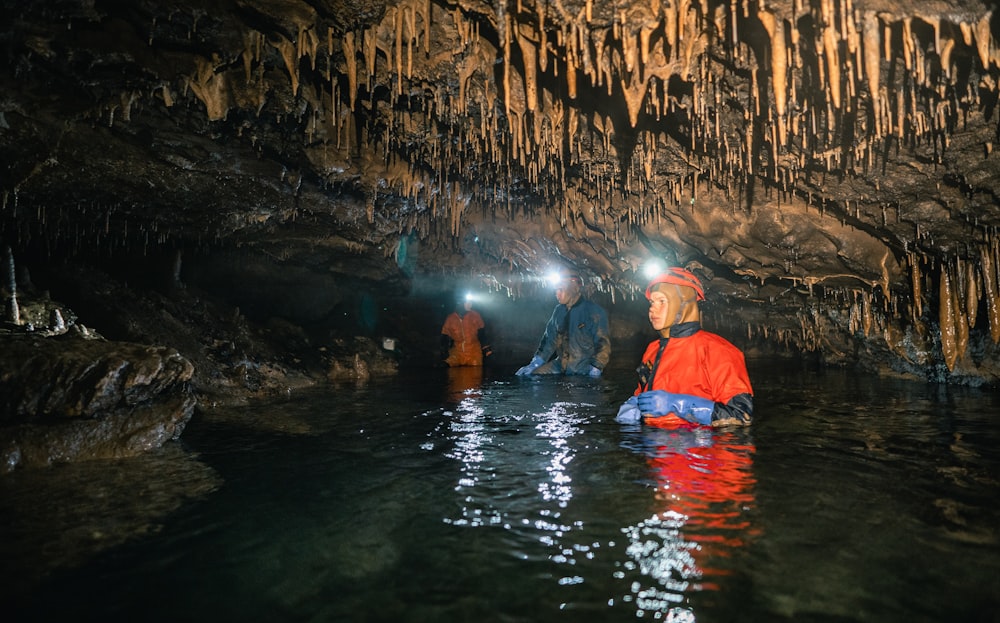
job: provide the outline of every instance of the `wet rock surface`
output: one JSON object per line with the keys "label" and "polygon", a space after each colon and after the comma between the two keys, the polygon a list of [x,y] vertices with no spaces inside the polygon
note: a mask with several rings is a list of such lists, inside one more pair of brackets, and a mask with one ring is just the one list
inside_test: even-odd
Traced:
{"label": "wet rock surface", "polygon": [[180,435],[194,410],[196,399],[189,385],[194,367],[173,349],[84,337],[74,332],[56,337],[46,337],[27,334],[4,338],[4,355],[0,360],[0,436],[3,468],[6,472],[19,467],[34,467],[79,460],[122,458],[149,451]]}
{"label": "wet rock surface", "polygon": [[[221,406],[278,396],[319,383],[338,381],[362,382],[396,373],[399,360],[369,337],[330,338],[310,336],[302,327],[276,317],[260,323],[244,317],[239,310],[208,298],[194,288],[178,287],[167,293],[130,288],[108,275],[94,269],[66,267],[50,282],[63,289],[80,307],[91,326],[84,325],[73,308],[32,289],[21,287],[18,324],[7,320],[0,329],[0,446],[5,471],[72,461],[133,456],[178,438],[199,403],[203,412]],[[49,324],[56,309],[62,324]]]}

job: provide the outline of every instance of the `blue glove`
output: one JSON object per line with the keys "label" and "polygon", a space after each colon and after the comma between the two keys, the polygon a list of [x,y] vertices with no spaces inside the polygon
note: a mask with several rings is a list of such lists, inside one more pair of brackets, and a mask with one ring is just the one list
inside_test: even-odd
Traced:
{"label": "blue glove", "polygon": [[637,399],[637,405],[641,413],[657,416],[663,416],[672,413],[689,422],[705,425],[711,425],[715,402],[709,399],[685,394],[673,394],[659,389],[638,394]]}
{"label": "blue glove", "polygon": [[622,423],[637,423],[641,421],[642,417],[641,413],[637,405],[637,398],[634,395],[621,405],[615,420]]}
{"label": "blue glove", "polygon": [[517,370],[515,374],[519,376],[524,375],[530,375],[539,367],[545,362],[541,357],[536,355],[532,359],[528,364],[524,366]]}
{"label": "blue glove", "polygon": [[594,366],[591,366],[589,372],[589,376],[595,378],[600,377],[602,374],[602,370]]}

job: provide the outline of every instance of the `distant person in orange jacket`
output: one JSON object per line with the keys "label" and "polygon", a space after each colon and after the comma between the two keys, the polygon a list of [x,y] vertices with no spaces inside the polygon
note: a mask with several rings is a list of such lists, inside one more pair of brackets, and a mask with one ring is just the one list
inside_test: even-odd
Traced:
{"label": "distant person in orange jacket", "polygon": [[701,316],[698,302],[705,299],[701,282],[693,273],[681,268],[670,268],[652,280],[645,291],[649,306],[648,318],[653,328],[661,337],[649,344],[642,358],[639,384],[633,396],[621,406],[616,419],[623,422],[671,426],[686,423],[708,426],[747,425],[752,421],[753,393],[742,352],[725,339],[701,328]]}
{"label": "distant person in orange jacket", "polygon": [[[467,296],[459,298],[456,302],[456,309],[447,317],[441,330],[442,347],[448,352],[444,361],[449,367],[470,366],[482,366],[484,357],[485,324],[480,314],[473,309],[472,301]],[[485,351],[489,354],[489,347],[485,346]]]}

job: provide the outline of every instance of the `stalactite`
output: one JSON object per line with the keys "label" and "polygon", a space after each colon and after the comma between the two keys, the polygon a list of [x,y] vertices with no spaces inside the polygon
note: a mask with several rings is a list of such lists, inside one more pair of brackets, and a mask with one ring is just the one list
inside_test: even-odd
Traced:
{"label": "stalactite", "polygon": [[871,335],[872,329],[874,323],[871,294],[867,292],[861,292],[862,316],[862,323],[864,334],[867,338]]}
{"label": "stalactite", "polygon": [[624,74],[630,74],[637,73],[636,60],[638,49],[638,45],[636,41],[636,35],[631,32],[626,26],[624,15],[619,28],[621,32],[619,35],[621,42],[622,59],[624,67]]}
{"label": "stalactite", "polygon": [[980,260],[982,272],[985,303],[991,338],[994,343],[1000,343],[1000,291],[998,291],[1000,278],[1000,271],[996,259],[997,243],[995,239],[991,244],[983,245],[980,249]]}
{"label": "stalactite", "polygon": [[951,289],[953,301],[952,305],[955,315],[955,327],[957,360],[963,359],[967,350],[969,338],[969,328],[967,320],[967,311],[965,307],[965,275],[964,264],[961,258],[957,258],[954,267],[954,276],[952,280],[953,287]]}
{"label": "stalactite", "polygon": [[834,109],[841,109],[840,62],[837,46],[837,42],[833,35],[835,30],[832,7],[829,0],[823,0],[825,25],[822,29],[822,44],[823,54],[826,62],[827,84],[829,91],[831,103]]}
{"label": "stalactite", "polygon": [[208,118],[214,121],[224,119],[228,113],[229,105],[228,91],[226,87],[225,76],[215,72],[216,64],[222,62],[214,55],[211,61],[200,57],[196,58],[196,71],[194,79],[188,79],[187,84],[195,95],[205,104]]}
{"label": "stalactite", "polygon": [[503,35],[502,39],[503,61],[503,85],[505,109],[509,118],[511,111],[511,98],[510,87],[511,78],[510,74],[511,54],[511,42],[510,31],[513,26],[512,20],[503,14]]}
{"label": "stalactite", "polygon": [[535,111],[537,108],[538,99],[537,84],[537,52],[534,44],[529,36],[522,34],[521,27],[516,27],[515,32],[519,48],[521,52],[524,68],[523,78],[524,82],[526,105],[528,111]]}
{"label": "stalactite", "polygon": [[17,286],[15,264],[13,253],[10,247],[6,247],[5,253],[6,283],[7,295],[5,319],[13,324],[18,325],[21,323],[19,306],[17,298]]}
{"label": "stalactite", "polygon": [[631,127],[636,127],[638,120],[638,116],[645,98],[647,87],[647,80],[640,79],[636,73],[628,74],[631,82],[626,82],[626,75],[623,74],[621,80],[621,86],[625,101]]}
{"label": "stalactite", "polygon": [[978,55],[984,69],[990,69],[991,59],[990,53],[992,38],[992,31],[991,24],[993,16],[991,9],[975,24],[975,42]]}
{"label": "stalactite", "polygon": [[245,77],[246,82],[249,84],[252,78],[252,68],[254,63],[259,61],[261,48],[263,40],[263,35],[256,31],[248,31],[244,36],[244,49],[241,56],[243,61]]}
{"label": "stalactite", "polygon": [[[912,94],[885,83],[880,47],[892,64],[890,34],[903,20],[857,9],[847,0],[818,0],[813,4],[815,59],[829,101],[816,106],[809,96],[797,101],[796,82],[803,63],[797,16],[803,3],[795,2],[791,18],[784,9],[743,0],[712,6],[707,1],[661,4],[656,0],[628,15],[618,8],[612,27],[591,28],[592,4],[589,0],[574,18],[564,13],[565,22],[554,28],[546,12],[566,10],[539,0],[519,14],[511,5],[497,6],[496,31],[478,48],[478,21],[463,19],[464,4],[449,8],[461,46],[452,56],[458,75],[456,100],[441,87],[420,112],[395,108],[380,125],[385,159],[392,160],[401,134],[431,136],[421,148],[432,155],[436,169],[427,180],[416,175],[423,155],[410,153],[406,175],[393,180],[409,201],[431,203],[450,216],[450,232],[456,237],[468,202],[501,195],[503,184],[516,176],[528,183],[571,223],[585,218],[566,197],[567,168],[583,165],[588,171],[580,186],[607,204],[624,192],[634,194],[620,211],[621,223],[649,224],[658,221],[670,203],[688,209],[702,182],[735,198],[750,175],[771,175],[780,189],[779,201],[794,199],[798,177],[813,155],[829,169],[848,168],[877,154],[878,143],[860,135],[851,146],[830,145],[839,134],[832,126],[844,112],[856,110],[866,80],[871,98],[871,117],[858,120],[875,139],[892,134],[918,141],[922,133],[944,133],[935,140],[947,142],[947,126],[960,111],[960,99],[927,102],[919,83]],[[347,83],[328,73],[330,93],[321,97],[339,141],[373,131],[368,125],[346,131],[352,118],[337,95],[342,88],[353,112],[363,86],[371,97],[378,49],[399,94],[419,92],[418,84],[404,84],[404,78],[422,80],[418,44],[430,51],[430,0],[404,0],[388,10],[379,29],[343,35]],[[557,108],[553,94],[562,89],[575,100],[578,79],[591,82],[581,92],[604,85],[614,98],[624,97],[630,125],[639,128],[640,112],[661,120],[677,110],[691,121],[685,145],[691,168],[697,160],[705,168],[689,177],[662,173],[671,163],[657,161],[656,134],[644,130],[634,153],[619,155],[611,116],[593,115],[599,137],[578,136],[580,107]],[[736,90],[716,73],[719,59],[706,59],[713,21],[725,39],[730,28],[732,61],[750,74],[751,83]],[[905,20],[902,55],[914,83],[930,80],[932,57],[919,50],[921,29]],[[475,161],[489,161],[498,175],[493,188],[461,188],[457,180],[446,182],[448,162],[461,169]],[[770,66],[756,66],[748,43],[739,39],[738,27],[756,16],[769,38]],[[979,286],[971,261],[960,276],[954,271],[948,280],[965,282],[953,307],[966,309],[965,322],[974,326]],[[311,29],[300,27],[294,56],[277,44],[298,92],[298,68],[303,55],[316,62],[316,35]],[[984,67],[992,63],[988,20],[972,25],[960,24],[965,45],[976,47]],[[920,257],[909,251],[915,321],[924,313]],[[928,21],[934,28],[938,53],[945,72],[956,42],[944,23]],[[746,133],[726,137],[724,123],[733,96],[743,108]],[[855,300],[865,336],[878,322],[870,294],[862,292]],[[452,135],[431,126],[445,117],[478,117],[476,127]],[[598,152],[603,144],[604,156],[629,166],[589,165],[583,150],[592,144]],[[558,52],[566,78],[559,86],[547,73],[548,54]],[[242,60],[248,83],[255,63],[250,37]],[[496,55],[503,55],[503,86],[498,88],[490,65]],[[489,87],[501,92],[507,118],[492,106]],[[679,96],[670,84],[674,70],[691,90]],[[769,90],[773,101],[767,110],[758,95]],[[637,13],[651,13],[659,21],[639,20]],[[996,285],[995,270],[981,277]],[[619,229],[604,232],[619,242]],[[600,215],[613,220],[615,214],[606,208]],[[419,101],[420,95],[407,95],[407,101]],[[949,86],[935,81],[935,90]],[[993,292],[984,285],[983,298]],[[374,199],[368,217],[374,219]]]}
{"label": "stalactite", "polygon": [[578,52],[580,61],[577,65],[583,70],[584,74],[590,78],[591,82],[596,84],[596,73],[590,51],[591,47],[589,44],[590,35],[589,30],[581,26],[574,26],[572,41],[572,49]]}
{"label": "stalactite", "polygon": [[417,36],[416,31],[416,12],[412,6],[407,5],[403,5],[399,8],[402,14],[401,25],[401,32],[404,25],[406,29],[405,37],[407,50],[406,71],[407,80],[412,79],[413,53],[413,43]]}
{"label": "stalactite", "polygon": [[293,95],[298,94],[299,80],[298,60],[299,60],[297,45],[279,34],[277,41],[271,44],[277,49],[285,64],[286,70],[288,71],[291,84],[291,90]]}
{"label": "stalactite", "polygon": [[392,26],[394,33],[394,40],[393,51],[395,62],[396,94],[403,95],[403,59],[402,50],[403,28],[403,19],[401,15],[401,8],[394,7],[388,11],[391,14]]}
{"label": "stalactite", "polygon": [[355,33],[348,31],[345,35],[342,46],[346,65],[346,70],[348,81],[348,90],[349,106],[352,112],[355,110],[356,99],[358,90],[358,80],[357,61],[355,41]]}
{"label": "stalactite", "polygon": [[979,303],[979,295],[981,287],[981,282],[979,279],[973,262],[966,262],[966,300],[965,305],[968,321],[968,325],[970,329],[974,327],[977,319]]}
{"label": "stalactite", "polygon": [[649,62],[650,46],[650,39],[656,27],[644,24],[640,29],[639,34],[639,59],[640,63],[643,67]]}
{"label": "stalactite", "polygon": [[363,53],[365,61],[366,72],[365,81],[367,91],[371,92],[372,88],[371,81],[375,75],[375,70],[377,58],[377,26],[364,31],[363,36]]}
{"label": "stalactite", "polygon": [[922,288],[922,280],[920,268],[920,260],[916,253],[912,251],[908,253],[909,262],[911,267],[911,278],[914,313],[913,317],[915,321],[923,314],[922,304],[923,295]]}
{"label": "stalactite", "polygon": [[300,25],[298,39],[298,54],[299,58],[306,57],[310,58],[310,66],[312,70],[316,70],[316,61],[318,56],[319,42],[319,38],[312,26]]}
{"label": "stalactite", "polygon": [[878,17],[874,11],[865,11],[864,18],[862,47],[863,45],[864,66],[865,76],[867,80],[873,109],[874,131],[874,136],[878,138],[882,137],[885,131],[883,119],[883,107],[885,100],[881,91],[880,78],[880,29]]}
{"label": "stalactite", "polygon": [[950,270],[942,264],[939,277],[940,282],[939,303],[939,322],[941,337],[941,346],[946,365],[949,371],[953,371],[959,355],[955,304],[956,300],[952,291]]}
{"label": "stalactite", "polygon": [[[786,112],[787,53],[785,44],[784,27],[783,20],[777,19],[773,13],[763,9],[758,12],[758,17],[766,30],[770,39],[771,57],[771,79],[778,129],[778,140],[780,145],[784,145],[786,141],[785,116]],[[777,158],[773,159],[777,164]]]}
{"label": "stalactite", "polygon": [[[591,82],[598,87],[604,85],[604,76],[606,63],[605,60],[605,43],[603,33],[591,33],[590,36],[593,40],[594,50],[594,76],[591,77]],[[608,83],[607,87],[610,95],[611,85]]]}
{"label": "stalactite", "polygon": [[683,61],[681,65],[679,73],[682,79],[686,81],[691,79],[693,72],[691,71],[692,63],[692,58],[696,52],[700,52],[700,47],[704,42],[698,22],[698,16],[696,12],[687,10],[687,1],[683,2],[684,12],[682,15],[685,19],[679,20],[684,29],[681,40],[682,44],[681,49]]}

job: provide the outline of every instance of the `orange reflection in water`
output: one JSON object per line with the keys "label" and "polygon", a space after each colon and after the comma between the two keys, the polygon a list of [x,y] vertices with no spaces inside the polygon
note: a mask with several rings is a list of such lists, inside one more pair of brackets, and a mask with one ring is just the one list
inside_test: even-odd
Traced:
{"label": "orange reflection in water", "polygon": [[628,552],[636,570],[656,583],[647,586],[633,585],[633,596],[640,610],[685,615],[693,620],[694,612],[678,608],[688,591],[719,590],[717,579],[729,574],[727,561],[756,534],[749,515],[755,504],[753,462],[755,449],[748,430],[722,431],[679,423],[667,427],[646,425],[641,427],[640,450],[646,457],[655,488],[653,516],[625,529],[630,542]]}
{"label": "orange reflection in water", "polygon": [[480,397],[483,377],[483,368],[476,366],[471,367],[467,366],[461,367],[451,367],[447,369],[447,391],[448,399],[456,401],[460,401],[468,397]]}

